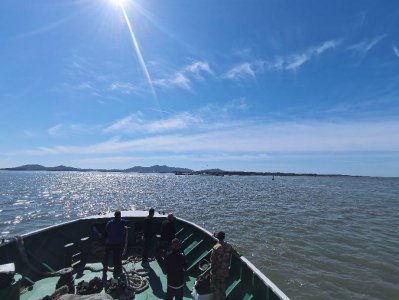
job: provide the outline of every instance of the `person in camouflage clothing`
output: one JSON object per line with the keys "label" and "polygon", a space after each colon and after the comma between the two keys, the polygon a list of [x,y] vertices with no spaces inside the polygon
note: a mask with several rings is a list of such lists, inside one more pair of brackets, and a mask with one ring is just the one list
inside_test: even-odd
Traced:
{"label": "person in camouflage clothing", "polygon": [[225,292],[226,288],[226,279],[229,274],[230,261],[233,250],[232,246],[225,242],[224,241],[225,237],[225,233],[221,231],[217,233],[216,238],[217,236],[218,241],[212,250],[211,257],[210,287],[213,294],[214,300],[222,300],[226,298]]}

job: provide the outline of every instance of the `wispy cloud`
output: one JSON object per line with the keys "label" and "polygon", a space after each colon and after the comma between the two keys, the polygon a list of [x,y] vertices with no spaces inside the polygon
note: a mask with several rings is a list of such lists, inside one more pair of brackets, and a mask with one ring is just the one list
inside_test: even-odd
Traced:
{"label": "wispy cloud", "polygon": [[54,136],[58,134],[61,129],[62,127],[63,129],[63,124],[58,124],[48,129],[47,131],[49,135]]}
{"label": "wispy cloud", "polygon": [[186,76],[182,73],[178,72],[180,73],[175,73],[172,77],[154,80],[153,83],[155,85],[164,88],[179,88],[187,90],[191,90],[191,80]]}
{"label": "wispy cloud", "polygon": [[198,77],[202,77],[202,74],[205,73],[212,75],[214,75],[214,74],[209,65],[207,62],[199,61],[195,62],[193,62],[193,63],[185,67],[185,71],[189,74],[193,74]]}
{"label": "wispy cloud", "polygon": [[189,113],[182,113],[175,115],[163,119],[151,121],[145,119],[143,114],[139,113],[136,113],[123,118],[115,122],[109,126],[104,129],[104,133],[135,133],[140,132],[153,133],[162,132],[185,129],[196,123],[201,123],[202,119]]}
{"label": "wispy cloud", "polygon": [[247,78],[255,78],[255,72],[253,69],[253,64],[249,63],[250,62],[245,62],[230,69],[223,77],[232,80],[241,80]]}
{"label": "wispy cloud", "polygon": [[173,72],[169,75],[159,79],[153,81],[154,85],[164,88],[179,88],[187,90],[191,90],[193,82],[193,80],[202,80],[204,75],[206,74],[214,76],[214,74],[208,63],[204,61],[195,61],[179,70],[175,72]]}
{"label": "wispy cloud", "polygon": [[95,63],[91,62],[91,60],[75,53],[72,53],[71,57],[69,58],[68,59],[68,66],[66,70],[65,69],[66,74],[70,77],[71,80],[75,80],[78,75],[81,78],[87,79],[91,80],[96,79],[100,76],[98,73]]}
{"label": "wispy cloud", "polygon": [[[47,129],[47,133],[51,136],[56,137],[64,137],[70,135],[90,133],[94,132],[118,135],[147,134],[154,134],[162,132],[172,132],[183,131],[187,129],[197,130],[202,130],[208,128],[220,128],[223,123],[218,121],[227,120],[238,111],[242,112],[247,110],[248,104],[245,98],[241,97],[226,102],[222,105],[210,104],[206,105],[195,112],[189,112],[185,111],[173,114],[167,111],[154,110],[163,116],[157,120],[154,116],[150,117],[139,111],[131,114],[107,124],[83,124],[59,123]],[[24,133],[30,137],[34,134],[25,129]],[[229,123],[231,127],[233,123]]]}
{"label": "wispy cloud", "polygon": [[77,84],[77,89],[83,89],[81,90],[87,89],[91,89],[93,88],[91,84],[88,82],[84,82],[80,83],[78,86]]}
{"label": "wispy cloud", "polygon": [[20,34],[15,37],[16,38],[23,38],[30,37],[42,34],[55,29],[62,25],[71,21],[75,18],[84,13],[87,11],[87,8],[76,11],[72,14],[66,16],[60,19],[56,19],[55,21],[49,23],[45,23],[46,25],[39,28],[34,29]]}
{"label": "wispy cloud", "polygon": [[55,125],[48,129],[47,128],[47,133],[51,136],[55,137],[60,136],[65,136],[73,134],[78,134],[89,133],[97,129],[98,127],[99,126],[91,125],[93,126],[82,124],[68,124],[60,123]]}
{"label": "wispy cloud", "polygon": [[353,51],[353,52],[361,55],[364,56],[374,47],[386,37],[386,34],[382,34],[380,35],[375,37],[371,39],[365,39],[362,41],[358,43],[351,45],[347,47],[347,50]]}
{"label": "wispy cloud", "polygon": [[285,56],[278,56],[270,60],[261,60],[257,59],[253,61],[248,61],[240,64],[233,67],[224,74],[224,78],[237,81],[252,78],[250,79],[256,78],[256,74],[266,71],[296,71],[307,62],[314,58],[319,56],[328,50],[335,48],[341,44],[341,40],[329,40],[319,45],[310,47],[304,51],[295,53]]}
{"label": "wispy cloud", "polygon": [[340,40],[329,40],[318,46],[309,48],[305,52],[297,54],[292,55],[286,58],[285,63],[281,66],[286,70],[296,70],[300,67],[306,62],[330,49],[337,47],[341,42]]}
{"label": "wispy cloud", "polygon": [[[196,161],[201,162],[205,161],[209,162],[216,161],[254,161],[265,160],[270,159],[270,156],[266,154],[233,154],[235,155],[227,154],[212,154],[186,153],[188,154],[173,155],[175,154],[157,155],[145,155],[145,161],[191,161]],[[126,163],[135,163],[142,164],[143,157],[139,155],[123,156],[114,156],[100,156],[88,158],[76,159],[70,161],[75,165],[104,165],[104,162],[111,165],[114,165],[114,163],[122,163],[122,168],[126,168]]]}
{"label": "wispy cloud", "polygon": [[395,55],[399,58],[399,49],[394,45],[392,45],[392,49],[393,49]]}
{"label": "wispy cloud", "polygon": [[226,113],[231,111],[232,110],[246,111],[248,108],[248,104],[245,98],[244,97],[240,97],[232,100],[228,102],[223,106],[222,111],[226,112]]}
{"label": "wispy cloud", "polygon": [[237,112],[242,118],[242,114],[250,107],[245,97],[239,97],[226,102],[222,105],[218,105],[213,103],[207,105],[199,109],[196,115],[200,117],[204,121],[201,123],[197,123],[197,128],[200,124],[202,128],[211,128],[215,129],[223,127],[227,124],[232,127],[233,122],[230,120],[235,120],[235,116],[237,116]]}
{"label": "wispy cloud", "polygon": [[113,138],[104,142],[86,146],[65,146],[43,147],[27,151],[28,154],[44,155],[49,154],[111,154],[124,155],[128,153],[155,152],[166,153],[226,153],[232,155],[240,154],[299,153],[318,153],[345,152],[399,151],[399,121],[361,122],[326,122],[305,122],[299,123],[293,122],[262,124],[244,122],[239,126],[235,123],[230,127],[228,123],[224,128],[217,130],[212,129],[194,134],[182,133],[123,140],[119,138]]}
{"label": "wispy cloud", "polygon": [[113,83],[109,85],[108,90],[112,91],[116,91],[121,93],[124,94],[130,94],[136,92],[138,92],[139,89],[131,83],[127,82],[113,82]]}
{"label": "wispy cloud", "polygon": [[37,132],[31,130],[25,129],[24,131],[23,129],[23,133],[28,137],[32,138],[37,137],[39,136]]}
{"label": "wispy cloud", "polygon": [[301,54],[295,55],[288,58],[287,63],[284,68],[287,70],[296,70],[311,58],[311,54],[307,53],[303,53]]}
{"label": "wispy cloud", "polygon": [[188,113],[183,113],[166,119],[162,119],[151,123],[147,125],[148,131],[151,132],[160,132],[173,130],[178,129],[184,129],[188,127],[193,124],[202,122],[201,118],[195,116]]}

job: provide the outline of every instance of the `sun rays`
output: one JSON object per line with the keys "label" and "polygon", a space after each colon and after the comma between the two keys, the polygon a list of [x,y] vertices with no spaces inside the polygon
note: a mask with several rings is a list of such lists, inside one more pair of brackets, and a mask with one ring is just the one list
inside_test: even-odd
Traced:
{"label": "sun rays", "polygon": [[128,3],[128,0],[109,0],[110,3],[120,9],[123,15],[123,18],[126,23],[132,43],[135,52],[140,65],[142,71],[148,84],[150,91],[154,98],[158,103],[157,97],[151,76],[149,72],[142,53],[141,48],[134,32],[132,24],[125,8]]}
{"label": "sun rays", "polygon": [[[140,47],[135,35],[129,18],[123,5],[120,5],[122,11],[124,16],[124,18],[128,27],[132,42],[141,67],[143,71],[150,88],[153,95],[156,99],[156,94],[153,85],[151,77],[140,49]],[[118,1],[122,1],[124,0],[120,0]]]}

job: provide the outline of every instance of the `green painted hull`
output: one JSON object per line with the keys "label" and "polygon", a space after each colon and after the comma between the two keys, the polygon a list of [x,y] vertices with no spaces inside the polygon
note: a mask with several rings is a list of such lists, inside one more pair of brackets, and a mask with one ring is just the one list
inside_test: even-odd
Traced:
{"label": "green painted hull", "polygon": [[[45,272],[51,272],[65,268],[75,261],[85,261],[87,266],[91,267],[74,274],[75,285],[84,280],[88,282],[93,278],[102,276],[101,263],[103,249],[93,229],[103,227],[112,215],[102,215],[77,220],[43,229],[23,236],[24,247],[18,246],[15,240],[0,244],[0,264],[14,263],[18,282],[11,287],[0,290],[0,299],[40,299],[47,295],[51,295],[55,290],[59,276],[49,277],[42,274]],[[232,256],[230,271],[230,275],[227,281],[226,295],[228,299],[289,299],[269,279],[258,270],[244,257]],[[177,219],[176,226],[177,237],[181,241],[188,263],[186,287],[184,293],[184,299],[192,299],[191,292],[196,279],[202,272],[198,266],[203,259],[209,260],[211,250],[216,241],[210,233],[197,225],[182,219]],[[142,292],[135,295],[135,299],[164,299],[166,290],[166,277],[159,263],[155,260],[150,262],[150,271],[148,275],[149,287]],[[142,243],[139,238],[140,223],[144,220],[146,213],[134,211],[132,212],[122,212],[122,217],[129,222],[129,231],[126,257],[132,255]],[[141,262],[129,261],[124,264],[125,269],[142,268]],[[155,225],[159,229],[166,216],[156,214],[154,221]],[[21,247],[25,254],[25,259],[21,253]],[[108,271],[108,278],[112,277],[112,273]],[[77,253],[75,259],[70,257]],[[66,248],[65,244],[73,244]],[[27,265],[28,258],[31,267]],[[15,292],[20,289],[22,293]],[[29,285],[33,287],[28,290]]]}

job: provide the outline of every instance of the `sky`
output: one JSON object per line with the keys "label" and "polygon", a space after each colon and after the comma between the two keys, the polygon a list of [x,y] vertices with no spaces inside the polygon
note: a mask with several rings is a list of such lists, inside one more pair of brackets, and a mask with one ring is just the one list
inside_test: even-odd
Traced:
{"label": "sky", "polygon": [[0,168],[36,163],[48,166],[63,165],[86,168],[128,168],[134,166],[166,165],[197,170],[216,168],[234,171],[286,172],[383,176],[399,176],[399,1],[337,0],[205,0],[197,1],[175,0],[34,0],[1,0],[0,5]]}

